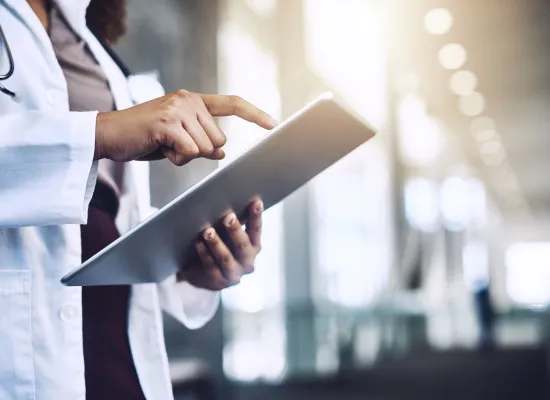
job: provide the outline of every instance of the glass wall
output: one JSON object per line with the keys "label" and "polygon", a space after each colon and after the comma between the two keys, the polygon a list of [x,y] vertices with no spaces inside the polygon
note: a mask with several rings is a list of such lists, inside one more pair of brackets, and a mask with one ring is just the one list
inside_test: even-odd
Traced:
{"label": "glass wall", "polygon": [[[338,364],[341,328],[335,327],[345,313],[366,313],[375,306],[388,284],[392,261],[392,232],[390,186],[390,160],[385,130],[387,115],[386,60],[382,2],[324,0],[303,2],[306,57],[311,80],[319,82],[317,86],[333,91],[380,130],[380,137],[363,146],[315,179],[310,186],[310,224],[307,237],[312,265],[295,267],[311,269],[311,291],[319,325],[310,340],[317,342],[316,370],[333,370]],[[284,250],[281,235],[283,222],[281,208],[277,207],[267,213],[264,232],[264,248],[255,273],[243,280],[242,284],[224,294],[227,342],[224,360],[226,373],[233,378],[245,380],[280,378],[285,372],[285,344],[286,336],[284,272]],[[285,2],[226,1],[219,38],[221,92],[235,93],[259,105],[276,117],[280,116],[282,97],[279,92],[277,53],[269,45],[271,36],[285,34],[268,20]],[[232,157],[262,135],[254,126],[231,119],[224,127],[229,137],[227,153]],[[335,29],[327,30],[326,25],[332,25]]]}
{"label": "glass wall", "polygon": [[[284,351],[285,345],[284,319],[282,303],[284,290],[282,278],[282,206],[278,205],[265,213],[263,229],[262,250],[256,264],[256,272],[243,278],[241,284],[222,293],[226,324],[225,329],[227,339],[224,351],[224,370],[229,377],[242,380],[277,379],[285,369]],[[223,3],[222,16],[219,37],[220,92],[239,95],[267,112],[276,119],[281,118],[281,103],[278,81],[278,64],[275,55],[263,46],[250,31],[250,26],[239,22],[243,12],[249,12],[261,20],[275,5],[268,2],[232,1]],[[231,160],[268,133],[245,121],[231,118],[223,121],[222,128],[226,132],[228,139],[226,150],[227,157],[221,165]]]}
{"label": "glass wall", "polygon": [[[378,129],[377,136],[313,180],[302,198],[308,218],[297,222],[287,217],[283,204],[266,213],[263,250],[255,274],[244,279],[242,284],[223,293],[226,335],[224,369],[229,378],[246,381],[283,379],[296,373],[331,374],[350,367],[369,365],[382,358],[403,354],[415,348],[443,350],[454,348],[472,349],[478,347],[486,335],[481,317],[482,307],[491,307],[493,312],[512,309],[514,303],[546,304],[547,291],[525,291],[532,283],[518,278],[517,249],[509,250],[507,276],[503,278],[502,220],[493,191],[462,137],[464,133],[429,101],[413,72],[392,53],[387,21],[389,2],[373,0],[224,0],[219,37],[220,92],[238,94],[279,118],[297,98],[312,97],[329,89]],[[303,44],[306,74],[302,76],[301,64],[279,49],[281,42],[298,40],[288,22],[276,18],[302,3]],[[223,126],[229,137],[227,152],[229,160],[266,133],[247,123],[230,118]],[[300,276],[304,296],[296,296],[292,280],[296,270],[291,270],[284,234],[295,227],[303,234],[306,265],[291,266],[308,271]],[[280,79],[294,62],[306,89],[294,89]],[[504,319],[494,331],[497,343],[510,342],[509,326]],[[538,257],[530,267],[541,280],[546,275]],[[292,354],[290,343],[301,342],[299,354]]]}

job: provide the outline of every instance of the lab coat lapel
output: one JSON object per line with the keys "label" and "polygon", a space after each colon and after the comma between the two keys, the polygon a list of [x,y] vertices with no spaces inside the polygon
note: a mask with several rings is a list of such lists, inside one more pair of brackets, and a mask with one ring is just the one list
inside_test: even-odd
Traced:
{"label": "lab coat lapel", "polygon": [[[64,16],[72,28],[80,35],[86,26],[86,10],[89,4],[90,0],[54,0],[62,11]],[[4,1],[8,7],[15,11],[39,39],[44,40],[48,39],[47,33],[32,9],[25,0],[4,0]]]}
{"label": "lab coat lapel", "polygon": [[[44,27],[26,0],[3,0],[7,7],[26,25],[33,34],[40,45],[37,47],[42,51],[47,63],[52,69],[53,73],[64,76],[58,62],[50,39]],[[81,35],[86,30],[86,10],[90,0],[53,0],[57,3],[70,26],[74,29],[77,34]],[[10,39],[8,31],[6,35],[9,41]],[[59,80],[64,82],[64,78]]]}
{"label": "lab coat lapel", "polygon": [[[28,26],[29,30],[32,32],[36,39],[40,44],[39,48],[43,53],[49,65],[58,65],[58,63],[50,40],[47,33],[39,19],[29,5],[26,0],[4,0],[7,7],[13,11],[15,15],[19,17],[24,24]],[[6,32],[7,39],[10,40],[10,32]],[[61,72],[60,68],[57,72]]]}

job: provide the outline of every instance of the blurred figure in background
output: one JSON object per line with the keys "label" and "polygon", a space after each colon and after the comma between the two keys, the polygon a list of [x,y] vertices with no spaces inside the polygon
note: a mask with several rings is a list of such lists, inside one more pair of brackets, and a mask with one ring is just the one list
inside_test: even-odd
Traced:
{"label": "blurred figure in background", "polygon": [[493,306],[489,284],[484,284],[475,289],[474,296],[477,316],[480,329],[480,335],[478,347],[482,350],[493,349],[495,344],[494,339],[495,311]]}

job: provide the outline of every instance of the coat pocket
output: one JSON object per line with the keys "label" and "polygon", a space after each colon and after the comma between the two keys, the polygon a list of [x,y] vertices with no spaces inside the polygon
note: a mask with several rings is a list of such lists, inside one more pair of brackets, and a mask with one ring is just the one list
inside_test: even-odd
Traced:
{"label": "coat pocket", "polygon": [[0,399],[35,399],[32,334],[31,315],[31,271],[9,270],[0,270]]}

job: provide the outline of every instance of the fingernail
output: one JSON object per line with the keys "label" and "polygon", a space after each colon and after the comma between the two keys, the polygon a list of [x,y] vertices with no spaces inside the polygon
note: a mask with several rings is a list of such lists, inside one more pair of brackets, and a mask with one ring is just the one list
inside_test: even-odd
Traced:
{"label": "fingernail", "polygon": [[259,201],[257,205],[255,207],[255,212],[258,214],[262,212],[264,208],[263,202]]}
{"label": "fingernail", "polygon": [[196,247],[200,250],[204,249],[205,246],[203,242],[201,241],[197,241],[196,243]]}
{"label": "fingernail", "polygon": [[234,213],[231,213],[226,217],[225,224],[227,227],[231,227],[235,223],[236,217]]}
{"label": "fingernail", "polygon": [[270,123],[273,128],[277,126],[278,125],[278,121],[276,120],[272,117],[270,117]]}
{"label": "fingernail", "polygon": [[206,240],[212,240],[214,238],[215,234],[215,230],[213,228],[209,228],[205,231],[204,236]]}

